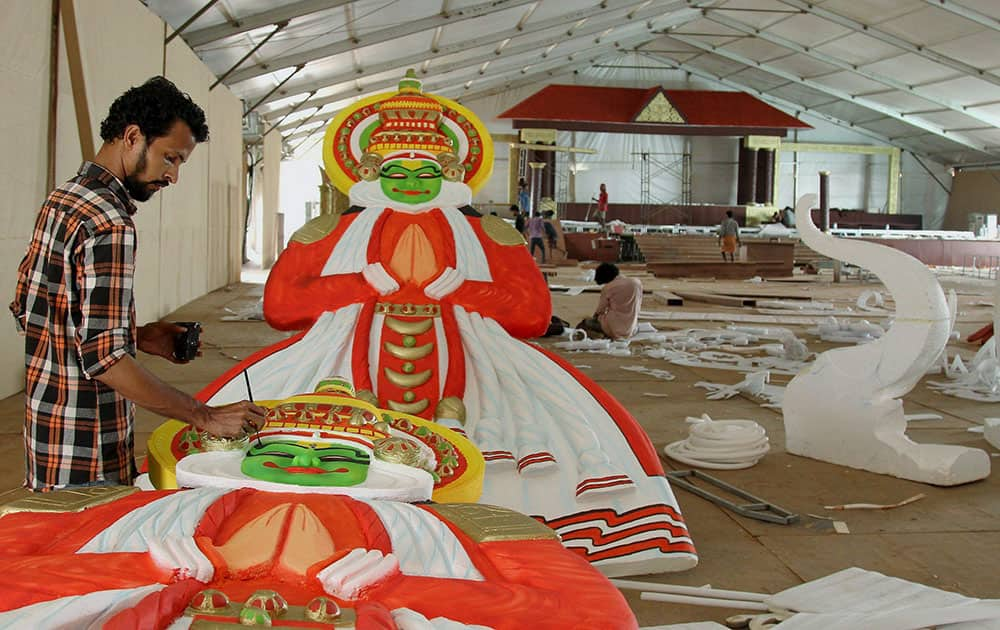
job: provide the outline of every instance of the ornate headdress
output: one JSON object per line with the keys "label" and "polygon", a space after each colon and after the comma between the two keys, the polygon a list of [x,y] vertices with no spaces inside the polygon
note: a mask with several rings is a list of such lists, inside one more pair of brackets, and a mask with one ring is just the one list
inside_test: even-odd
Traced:
{"label": "ornate headdress", "polygon": [[440,163],[443,177],[449,181],[463,181],[474,190],[484,183],[492,171],[492,140],[482,123],[470,112],[453,101],[440,96],[422,92],[422,83],[411,68],[399,83],[398,91],[370,97],[342,110],[329,125],[324,142],[324,160],[327,173],[336,186],[346,193],[351,185],[362,179],[372,181],[378,178],[380,168],[385,162],[397,159],[429,159]]}
{"label": "ornate headdress", "polygon": [[416,439],[392,434],[389,423],[380,417],[378,408],[364,399],[366,392],[355,393],[353,385],[345,378],[332,377],[319,382],[315,393],[322,396],[317,400],[311,395],[298,396],[273,408],[265,424],[256,434],[249,436],[249,442],[293,441],[311,444],[342,444],[359,448],[382,460],[434,471],[437,462],[433,451],[419,445]]}

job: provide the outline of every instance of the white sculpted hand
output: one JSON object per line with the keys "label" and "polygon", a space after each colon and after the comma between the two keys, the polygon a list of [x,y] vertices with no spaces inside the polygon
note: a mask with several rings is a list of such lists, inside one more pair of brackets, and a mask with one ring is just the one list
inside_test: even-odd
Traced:
{"label": "white sculpted hand", "polygon": [[214,575],[214,566],[198,547],[193,538],[170,535],[163,539],[149,540],[149,552],[152,560],[159,568],[176,571],[179,578],[192,578],[205,583],[210,582]]}
{"label": "white sculpted hand", "polygon": [[368,588],[400,572],[398,559],[393,553],[384,554],[379,550],[370,550],[356,548],[326,567],[316,575],[326,593],[343,600],[354,600],[363,589]]}
{"label": "white sculpted hand", "polygon": [[424,294],[433,299],[439,299],[452,293],[457,290],[466,279],[463,273],[451,267],[447,267],[441,274],[424,289]]}
{"label": "white sculpted hand", "polygon": [[361,272],[368,284],[374,288],[380,295],[384,296],[398,291],[400,287],[398,283],[385,269],[381,263],[376,263],[365,266]]}

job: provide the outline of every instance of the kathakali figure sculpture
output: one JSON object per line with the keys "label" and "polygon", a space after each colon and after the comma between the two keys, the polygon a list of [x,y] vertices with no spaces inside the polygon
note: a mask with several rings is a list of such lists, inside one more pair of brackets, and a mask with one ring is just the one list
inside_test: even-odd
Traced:
{"label": "kathakali figure sculpture", "polygon": [[197,433],[190,425],[172,420],[159,427],[150,438],[148,467],[151,484],[158,489],[205,486],[239,488],[248,487],[269,491],[332,494],[349,494],[353,497],[407,501],[474,502],[480,497],[485,463],[478,449],[463,435],[431,421],[397,411],[379,408],[371,392],[356,392],[351,381],[337,376],[320,380],[315,392],[297,395],[281,400],[268,400],[257,403],[270,409],[267,421],[258,433],[237,440],[219,439]]}
{"label": "kathakali figure sculpture", "polygon": [[[10,497],[0,503],[0,628],[218,628],[254,625],[293,628],[421,629],[552,628],[636,628],[636,621],[622,595],[591,565],[563,547],[553,531],[529,517],[507,509],[474,503],[482,480],[483,459],[465,437],[426,420],[374,406],[342,379],[327,379],[316,392],[261,403],[270,409],[265,428],[241,440],[221,440],[192,433],[189,426],[174,420],[158,428],[150,442],[150,478],[161,487],[178,483],[190,489],[141,491],[134,487],[101,487]],[[458,502],[425,500],[450,495]]]}
{"label": "kathakali figure sculpture", "polygon": [[302,332],[248,358],[204,390],[200,397],[213,404],[247,398],[246,372],[255,397],[277,399],[313,389],[328,374],[343,374],[390,410],[411,414],[465,433],[480,450],[487,464],[480,501],[513,509],[540,519],[559,533],[565,545],[613,575],[688,569],[697,563],[695,550],[652,445],[633,417],[610,395],[562,359],[526,341],[545,332],[552,312],[547,284],[514,228],[496,216],[482,215],[470,205],[473,192],[485,182],[492,170],[492,143],[488,131],[473,113],[447,98],[425,93],[411,70],[395,92],[368,97],[341,111],[327,129],[323,156],[329,178],[350,197],[351,207],[341,214],[321,215],[296,232],[269,275],[264,294],[264,315],[273,328]]}
{"label": "kathakali figure sculpture", "polygon": [[424,93],[411,72],[395,92],[366,98],[341,112],[329,127],[324,147],[327,172],[354,204],[343,214],[321,216],[299,230],[274,267],[265,289],[265,316],[273,327],[301,332],[248,358],[204,389],[198,397],[214,404],[251,397],[271,410],[261,431],[238,440],[212,439],[175,420],[160,426],[149,441],[150,489],[101,487],[8,497],[0,503],[0,627],[213,628],[241,625],[364,629],[636,628],[636,621],[623,597],[604,576],[689,569],[698,558],[649,438],[616,399],[560,358],[525,340],[544,332],[552,309],[546,284],[516,231],[500,218],[480,215],[469,203],[493,168],[490,134],[473,114],[448,99]]}

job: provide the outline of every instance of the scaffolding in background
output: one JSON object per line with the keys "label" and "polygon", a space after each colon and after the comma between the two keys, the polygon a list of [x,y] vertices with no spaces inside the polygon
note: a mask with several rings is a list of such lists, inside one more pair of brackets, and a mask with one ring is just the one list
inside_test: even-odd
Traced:
{"label": "scaffolding in background", "polygon": [[[652,152],[642,151],[632,153],[633,166],[638,159],[640,170],[640,202],[641,206],[640,215],[643,222],[648,222],[656,213],[651,211],[653,206],[662,204],[677,205],[690,205],[692,198],[691,187],[692,159],[690,150],[681,153],[673,152]],[[652,181],[665,176],[671,176],[680,183],[680,195],[668,200],[656,198],[652,192]]]}

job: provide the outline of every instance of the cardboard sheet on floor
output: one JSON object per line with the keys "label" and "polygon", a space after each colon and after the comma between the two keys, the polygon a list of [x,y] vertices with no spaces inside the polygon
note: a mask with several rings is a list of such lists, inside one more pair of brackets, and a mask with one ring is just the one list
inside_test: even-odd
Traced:
{"label": "cardboard sheet on floor", "polygon": [[978,624],[967,628],[1000,629],[1000,600],[980,600],[856,567],[852,567],[786,590],[766,599],[765,603],[773,609],[793,610],[800,612],[781,624],[782,629],[797,630],[832,630],[866,628],[878,628],[882,630],[915,630],[931,626],[952,629],[951,623],[974,622]]}

